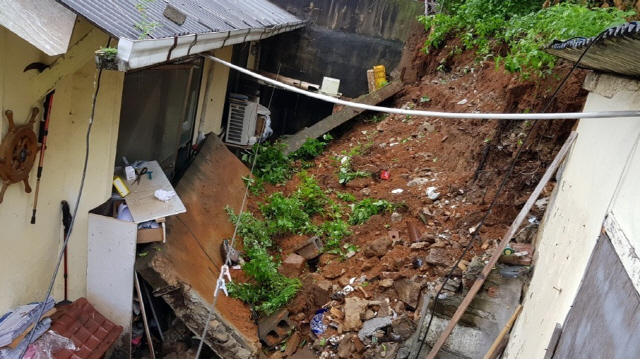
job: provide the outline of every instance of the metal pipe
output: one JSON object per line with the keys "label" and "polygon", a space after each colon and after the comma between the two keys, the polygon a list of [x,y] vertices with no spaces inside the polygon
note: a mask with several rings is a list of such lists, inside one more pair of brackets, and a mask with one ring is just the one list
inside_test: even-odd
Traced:
{"label": "metal pipe", "polygon": [[332,103],[367,110],[395,114],[426,117],[435,117],[457,119],[472,119],[493,120],[497,119],[510,120],[547,120],[570,119],[603,118],[634,117],[640,117],[640,111],[610,111],[588,112],[558,113],[460,113],[431,111],[409,110],[369,105],[333,98],[329,96],[302,90],[293,86],[290,86],[258,74],[215,57],[207,55],[201,55],[245,74],[272,84],[281,88],[310,97]]}

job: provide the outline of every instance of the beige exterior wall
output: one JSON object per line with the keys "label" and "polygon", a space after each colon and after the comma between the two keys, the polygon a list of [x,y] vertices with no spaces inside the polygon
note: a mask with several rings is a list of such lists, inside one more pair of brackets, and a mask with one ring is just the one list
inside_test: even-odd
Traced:
{"label": "beige exterior wall", "polygon": [[[622,118],[618,119],[581,119],[577,128],[579,135],[566,163],[565,169],[556,187],[540,228],[534,275],[529,289],[524,298],[524,308],[515,326],[504,358],[543,358],[556,323],[563,324],[577,293],[583,275],[607,214],[613,209],[627,235],[636,248],[640,245],[640,222],[637,189],[640,179],[640,155],[637,148],[637,142],[640,135],[640,118]],[[583,111],[624,110],[640,110],[640,87],[637,82],[606,75],[589,77],[585,87],[591,90]]]}
{"label": "beige exterior wall", "polygon": [[[198,131],[193,135],[197,137],[199,131],[205,134],[212,132],[219,135],[222,131],[222,120],[229,76],[229,68],[206,58],[203,73],[203,78],[200,92],[202,100],[199,107],[197,116],[198,122],[195,127]],[[231,61],[233,50],[233,46],[228,46],[214,51],[215,56],[226,61]]]}
{"label": "beige exterior wall", "polygon": [[[92,60],[95,48],[88,46],[80,49],[77,54],[86,60],[61,65],[52,110],[47,147],[38,203],[36,224],[30,224],[36,182],[37,164],[33,168],[30,179],[34,192],[26,194],[22,184],[13,184],[8,189],[0,209],[0,314],[14,306],[37,300],[42,300],[52,276],[63,236],[60,201],[65,200],[74,208],[79,188],[85,153],[85,137],[90,117],[96,70]],[[124,73],[103,71],[91,139],[91,148],[84,191],[69,248],[69,299],[73,300],[86,294],[87,243],[87,212],[107,199],[111,192],[111,177],[115,153]],[[42,106],[43,94],[38,92],[42,87],[42,79],[48,78],[46,72],[39,74],[35,71],[22,72],[25,66],[33,62],[51,63],[54,59],[50,58],[6,29],[0,27],[0,99],[2,111],[12,109],[17,124],[26,123],[31,106]],[[70,44],[74,44],[92,28],[87,22],[78,21]],[[56,301],[63,300],[61,267],[54,293]],[[7,121],[3,116],[1,129],[3,138],[7,131]],[[99,40],[106,45],[108,36],[102,33]]]}

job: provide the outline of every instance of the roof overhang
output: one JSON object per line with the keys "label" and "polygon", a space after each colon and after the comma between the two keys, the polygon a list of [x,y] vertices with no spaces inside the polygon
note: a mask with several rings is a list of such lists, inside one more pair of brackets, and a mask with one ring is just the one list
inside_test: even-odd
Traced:
{"label": "roof overhang", "polygon": [[126,71],[150,66],[196,54],[218,49],[227,46],[252,41],[258,41],[282,33],[300,28],[306,25],[305,20],[294,23],[262,28],[255,28],[200,34],[193,34],[156,39],[140,40],[120,39],[118,43],[118,50],[117,57],[119,71]]}
{"label": "roof overhang", "polygon": [[26,1],[22,0],[20,1],[4,1],[0,13],[0,24],[37,48],[49,56],[54,56],[62,54],[67,51],[75,23],[76,15],[72,12],[56,2],[52,0]]}

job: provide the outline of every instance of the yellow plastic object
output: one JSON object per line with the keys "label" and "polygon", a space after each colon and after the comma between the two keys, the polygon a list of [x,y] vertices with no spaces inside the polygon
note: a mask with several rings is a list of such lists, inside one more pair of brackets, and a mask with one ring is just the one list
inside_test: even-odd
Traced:
{"label": "yellow plastic object", "polygon": [[374,76],[376,89],[380,89],[381,88],[387,84],[386,73],[386,69],[384,65],[373,66],[374,74]]}
{"label": "yellow plastic object", "polygon": [[115,176],[113,180],[113,184],[116,189],[121,196],[124,197],[130,193],[130,192],[123,180],[119,177]]}

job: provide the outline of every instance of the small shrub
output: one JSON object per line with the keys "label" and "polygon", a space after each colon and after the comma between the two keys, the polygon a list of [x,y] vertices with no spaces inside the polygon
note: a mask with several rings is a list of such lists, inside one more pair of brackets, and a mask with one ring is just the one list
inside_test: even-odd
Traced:
{"label": "small shrub", "polygon": [[300,179],[300,185],[294,196],[303,202],[303,210],[310,216],[325,212],[325,207],[329,201],[327,197],[313,176],[309,176],[306,172],[301,172],[298,176]]}
{"label": "small shrub", "polygon": [[306,161],[309,161],[313,159],[322,154],[329,141],[334,138],[329,134],[324,134],[321,140],[313,138],[308,138],[302,146],[296,151],[292,153],[290,157],[293,159],[298,159]]}
{"label": "small shrub", "polygon": [[268,233],[272,235],[277,235],[299,233],[311,233],[317,230],[311,222],[310,217],[304,210],[304,202],[300,199],[294,196],[286,197],[281,193],[277,192],[269,196],[267,204],[259,205],[267,224]]}
{"label": "small shrub", "polygon": [[341,200],[347,202],[354,202],[356,201],[356,197],[353,194],[345,192],[339,192],[335,195]]}
{"label": "small shrub", "polygon": [[352,212],[349,219],[349,224],[355,225],[364,223],[372,216],[385,212],[392,211],[396,206],[390,202],[383,200],[376,200],[369,198],[367,198],[356,204],[351,204]]}
{"label": "small shrub", "polygon": [[293,173],[292,162],[290,158],[284,154],[283,150],[286,145],[280,142],[276,142],[272,144],[256,144],[249,153],[245,153],[242,157],[242,161],[250,167],[253,165],[254,160],[256,161],[253,173],[262,180],[271,184],[276,184],[283,183],[290,179]]}

